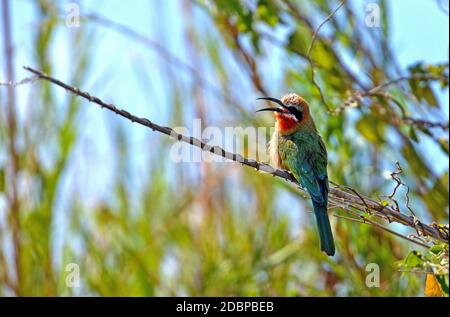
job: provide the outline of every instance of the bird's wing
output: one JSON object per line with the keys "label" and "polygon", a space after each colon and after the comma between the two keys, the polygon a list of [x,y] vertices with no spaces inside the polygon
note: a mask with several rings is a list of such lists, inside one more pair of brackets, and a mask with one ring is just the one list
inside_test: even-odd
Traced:
{"label": "bird's wing", "polygon": [[325,148],[322,141],[319,139],[317,144],[300,149],[292,142],[295,146],[296,151],[286,152],[289,157],[284,160],[288,168],[289,168],[301,185],[307,189],[312,199],[318,203],[326,205],[327,201],[329,187],[328,186],[328,179],[326,165],[327,167],[327,156]]}
{"label": "bird's wing", "polygon": [[327,204],[328,190],[328,179],[326,171],[326,161],[324,162],[320,154],[314,151],[310,151],[305,153],[303,160],[300,165],[301,166],[300,175],[300,181],[303,186],[307,188],[310,195],[312,199],[318,203],[326,205]]}

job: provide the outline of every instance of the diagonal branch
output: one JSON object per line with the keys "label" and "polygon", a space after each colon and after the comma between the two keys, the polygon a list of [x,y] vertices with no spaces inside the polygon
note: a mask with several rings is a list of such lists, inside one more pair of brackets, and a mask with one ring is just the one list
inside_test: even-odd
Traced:
{"label": "diagonal branch", "polygon": [[[218,146],[212,146],[196,138],[178,133],[171,128],[161,126],[145,118],[137,117],[125,110],[118,108],[112,104],[105,103],[100,99],[41,72],[29,67],[23,67],[39,77],[63,88],[70,92],[111,111],[133,122],[136,122],[153,130],[169,136],[176,140],[187,143],[200,148],[204,151],[212,153],[253,168],[259,171],[265,172],[294,184],[301,190],[298,183],[291,173],[285,170],[277,169],[267,164],[251,159],[246,158],[239,154],[227,151]],[[330,181],[332,185],[330,189],[330,201],[341,206],[347,204],[348,208],[340,207],[348,212],[355,210],[359,213],[366,213],[391,222],[397,222],[414,229],[422,236],[436,239],[448,243],[449,235],[448,230],[442,230],[436,225],[432,225],[424,224],[415,217],[406,215],[399,212],[359,193],[355,189],[337,184]]]}

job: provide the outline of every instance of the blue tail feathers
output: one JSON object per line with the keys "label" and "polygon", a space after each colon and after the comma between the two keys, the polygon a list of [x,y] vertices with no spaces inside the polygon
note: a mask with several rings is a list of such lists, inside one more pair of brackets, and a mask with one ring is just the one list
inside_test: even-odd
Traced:
{"label": "blue tail feathers", "polygon": [[332,256],[335,254],[335,246],[333,236],[327,211],[326,205],[320,204],[313,200],[314,213],[315,213],[318,229],[319,234],[320,238],[321,250],[325,252],[327,255]]}

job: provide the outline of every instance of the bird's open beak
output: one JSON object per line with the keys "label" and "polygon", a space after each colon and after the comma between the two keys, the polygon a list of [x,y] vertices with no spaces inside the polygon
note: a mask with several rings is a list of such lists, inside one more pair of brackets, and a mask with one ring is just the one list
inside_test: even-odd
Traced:
{"label": "bird's open beak", "polygon": [[264,109],[260,109],[255,112],[269,111],[276,112],[281,112],[279,113],[284,112],[279,108],[262,108]]}
{"label": "bird's open beak", "polygon": [[[282,101],[278,99],[271,97],[260,97],[262,98],[257,98],[257,100],[266,100],[271,101],[276,103],[282,107],[288,110],[288,107],[282,103]],[[257,112],[266,111],[278,112],[280,113],[284,112],[282,109],[278,108],[264,108],[259,110],[255,111]]]}

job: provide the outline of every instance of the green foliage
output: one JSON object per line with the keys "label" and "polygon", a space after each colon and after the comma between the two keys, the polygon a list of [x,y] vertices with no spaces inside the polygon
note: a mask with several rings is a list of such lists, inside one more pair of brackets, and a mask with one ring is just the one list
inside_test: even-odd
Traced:
{"label": "green foliage", "polygon": [[444,295],[449,297],[449,246],[445,243],[439,243],[441,244],[436,244],[432,247],[424,254],[417,251],[411,251],[404,260],[397,262],[397,265],[399,269],[412,272],[418,272],[423,274],[428,273],[432,273],[436,278]]}

